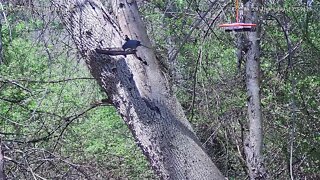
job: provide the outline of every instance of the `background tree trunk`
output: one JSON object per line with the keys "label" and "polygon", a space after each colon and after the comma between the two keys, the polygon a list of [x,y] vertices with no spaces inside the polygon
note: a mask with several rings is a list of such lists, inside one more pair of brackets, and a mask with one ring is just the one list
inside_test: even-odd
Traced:
{"label": "background tree trunk", "polygon": [[0,180],[5,180],[6,179],[4,171],[4,157],[2,149],[2,141],[0,138]]}
{"label": "background tree trunk", "polygon": [[255,31],[247,33],[246,38],[249,43],[249,48],[247,52],[246,61],[246,72],[247,100],[248,112],[249,124],[249,133],[247,137],[244,145],[245,149],[247,165],[249,172],[250,179],[266,179],[267,177],[266,171],[263,163],[262,146],[263,137],[262,118],[261,111],[260,88],[260,35],[259,17],[257,9],[259,9],[261,2],[260,0],[253,0],[248,2],[244,5],[250,10],[246,13],[245,21],[248,22],[256,23],[257,27]]}
{"label": "background tree trunk", "polygon": [[[160,70],[159,64],[152,49],[141,47],[138,48],[137,55],[117,56],[112,57],[96,53],[95,48],[100,49],[114,47],[120,47],[124,42],[124,35],[128,35],[130,38],[140,40],[145,46],[152,47],[138,12],[137,6],[135,1],[122,0],[112,1],[113,17],[105,11],[100,2],[96,0],[54,0],[55,4],[58,9],[59,16],[65,24],[77,47],[86,61],[91,73],[104,90],[119,113],[128,126],[140,147],[149,160],[153,168],[162,179],[225,179],[202,148],[190,124],[187,120],[180,105],[172,94],[169,93],[168,83],[164,75]],[[137,59],[138,57],[147,62],[147,66]]]}

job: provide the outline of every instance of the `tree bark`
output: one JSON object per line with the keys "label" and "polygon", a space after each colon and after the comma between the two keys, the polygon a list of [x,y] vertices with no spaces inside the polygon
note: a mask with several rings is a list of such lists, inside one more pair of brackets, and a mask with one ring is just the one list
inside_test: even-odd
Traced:
{"label": "tree bark", "polygon": [[261,6],[261,0],[252,0],[247,2],[245,6],[250,10],[246,14],[245,18],[247,22],[257,23],[256,31],[248,32],[246,38],[249,43],[249,48],[247,52],[246,59],[246,78],[247,96],[248,96],[247,100],[249,124],[249,133],[246,139],[245,144],[245,149],[247,165],[249,173],[250,179],[267,179],[267,174],[263,163],[262,146],[263,137],[262,118],[261,111],[260,88],[260,38],[260,34],[259,17],[257,9]]}
{"label": "tree bark", "polygon": [[6,178],[4,170],[4,157],[2,149],[2,142],[0,138],[0,180],[5,180]]}
{"label": "tree bark", "polygon": [[[223,176],[202,148],[190,124],[187,120],[180,105],[176,99],[169,91],[168,83],[164,75],[160,70],[159,64],[152,49],[138,46],[136,55],[118,56],[111,56],[97,53],[94,49],[102,49],[120,47],[124,42],[124,36],[127,35],[132,39],[139,39],[144,46],[152,47],[149,40],[138,11],[136,2],[132,0],[118,0],[112,2],[113,16],[106,12],[99,0],[55,0],[54,3],[58,9],[58,13],[84,59],[91,73],[104,90],[123,119],[129,128],[141,149],[148,159],[152,167],[161,179],[224,179]],[[138,58],[147,61],[148,65],[144,65]]]}

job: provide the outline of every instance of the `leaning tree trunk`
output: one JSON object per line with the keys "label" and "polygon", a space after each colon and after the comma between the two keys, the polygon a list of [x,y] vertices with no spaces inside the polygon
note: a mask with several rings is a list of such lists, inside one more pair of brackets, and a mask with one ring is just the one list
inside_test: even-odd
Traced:
{"label": "leaning tree trunk", "polygon": [[247,165],[249,172],[250,179],[267,179],[267,174],[263,162],[262,148],[263,134],[261,109],[260,94],[260,44],[259,46],[260,38],[260,28],[259,21],[258,10],[261,4],[261,0],[252,0],[247,2],[245,6],[248,10],[245,17],[246,21],[249,22],[256,23],[257,27],[255,31],[250,32],[246,35],[246,39],[245,41],[249,43],[246,58],[246,72],[247,100],[248,109],[249,127],[249,133],[246,139],[245,144],[245,149]]}
{"label": "leaning tree trunk", "polygon": [[[91,73],[104,90],[108,96],[110,101],[114,106],[130,129],[138,144],[154,169],[161,179],[222,179],[224,178],[209,157],[202,148],[200,143],[186,118],[180,105],[172,94],[169,93],[169,88],[164,74],[160,71],[159,64],[152,49],[141,47],[138,48],[137,55],[117,56],[112,56],[96,53],[95,48],[102,49],[120,47],[124,42],[124,36],[127,35],[131,38],[141,40],[142,44],[152,47],[138,12],[136,2],[132,0],[114,0],[112,3],[112,16],[104,9],[100,1],[96,0],[55,0],[54,3],[58,10],[59,15],[73,39],[75,44],[86,61]],[[148,63],[148,65],[144,65],[137,57]]]}

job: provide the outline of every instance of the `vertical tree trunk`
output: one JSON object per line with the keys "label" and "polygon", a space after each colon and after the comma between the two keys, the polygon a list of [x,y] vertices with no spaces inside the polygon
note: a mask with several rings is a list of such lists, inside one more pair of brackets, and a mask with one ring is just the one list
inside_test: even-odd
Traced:
{"label": "vertical tree trunk", "polygon": [[[111,48],[120,48],[124,41],[124,36],[127,35],[132,39],[138,39],[143,44],[151,48],[151,45],[141,19],[139,15],[136,2],[132,0],[116,0],[112,1],[113,17],[103,8],[101,2],[97,0],[55,0],[55,5],[58,9],[58,13],[75,43],[85,60],[93,76],[105,91],[112,103],[128,126],[143,152],[149,160],[151,165],[161,179],[225,179],[202,148],[200,143],[186,118],[180,105],[175,98],[169,91],[168,83],[160,70],[159,64],[152,49],[138,46],[136,55],[118,56],[110,56],[102,54],[98,54],[94,49]],[[144,65],[137,57],[148,63],[148,65]]]}
{"label": "vertical tree trunk", "polygon": [[244,148],[245,146],[246,159],[249,172],[250,179],[266,179],[267,177],[266,171],[263,162],[262,148],[263,134],[261,109],[260,90],[260,44],[259,46],[260,38],[260,32],[259,17],[257,9],[261,6],[261,0],[252,0],[248,2],[247,1],[246,6],[249,10],[246,14],[245,18],[247,22],[257,23],[257,27],[255,31],[248,32],[247,37],[249,44],[249,48],[247,52],[246,61],[246,72],[247,100],[248,112],[249,124],[249,133],[246,139]]}
{"label": "vertical tree trunk", "polygon": [[6,179],[4,169],[4,157],[2,149],[2,142],[0,138],[0,180],[5,180]]}

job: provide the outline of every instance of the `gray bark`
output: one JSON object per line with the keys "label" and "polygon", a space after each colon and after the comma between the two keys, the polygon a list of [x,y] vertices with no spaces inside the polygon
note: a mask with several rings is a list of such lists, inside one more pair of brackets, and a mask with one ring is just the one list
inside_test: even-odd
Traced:
{"label": "gray bark", "polygon": [[0,180],[5,180],[6,178],[4,170],[4,157],[2,149],[2,142],[0,138]]}
{"label": "gray bark", "polygon": [[[109,13],[105,11],[100,2],[96,0],[54,0],[55,4],[58,9],[59,16],[65,24],[68,31],[73,38],[76,45],[84,58],[91,73],[104,90],[121,116],[128,126],[141,149],[148,159],[151,165],[161,179],[225,179],[202,148],[190,124],[187,120],[180,105],[172,94],[169,93],[168,83],[160,70],[159,64],[152,49],[141,47],[137,47],[137,55],[117,56],[110,56],[97,53],[95,49],[119,47],[124,43],[124,36],[127,35],[131,38],[140,40],[145,46],[152,47],[138,12],[137,6],[135,1],[121,0],[113,1],[113,18]],[[140,57],[143,61],[147,61],[148,65],[145,65],[136,57]]]}
{"label": "gray bark", "polygon": [[[259,46],[260,38],[259,16],[257,11],[250,11],[246,14],[245,18],[247,22],[257,23],[257,27],[255,31],[249,32],[246,37],[249,43],[249,48],[247,52],[246,59],[246,76],[247,96],[248,96],[247,100],[249,124],[249,133],[246,139],[245,144],[245,149],[247,165],[249,173],[250,179],[267,179],[267,174],[263,163],[262,146],[263,137],[262,118],[261,112],[260,91],[260,44]],[[250,10],[253,6],[256,10],[261,4],[261,0],[254,0],[247,2],[246,6]]]}

